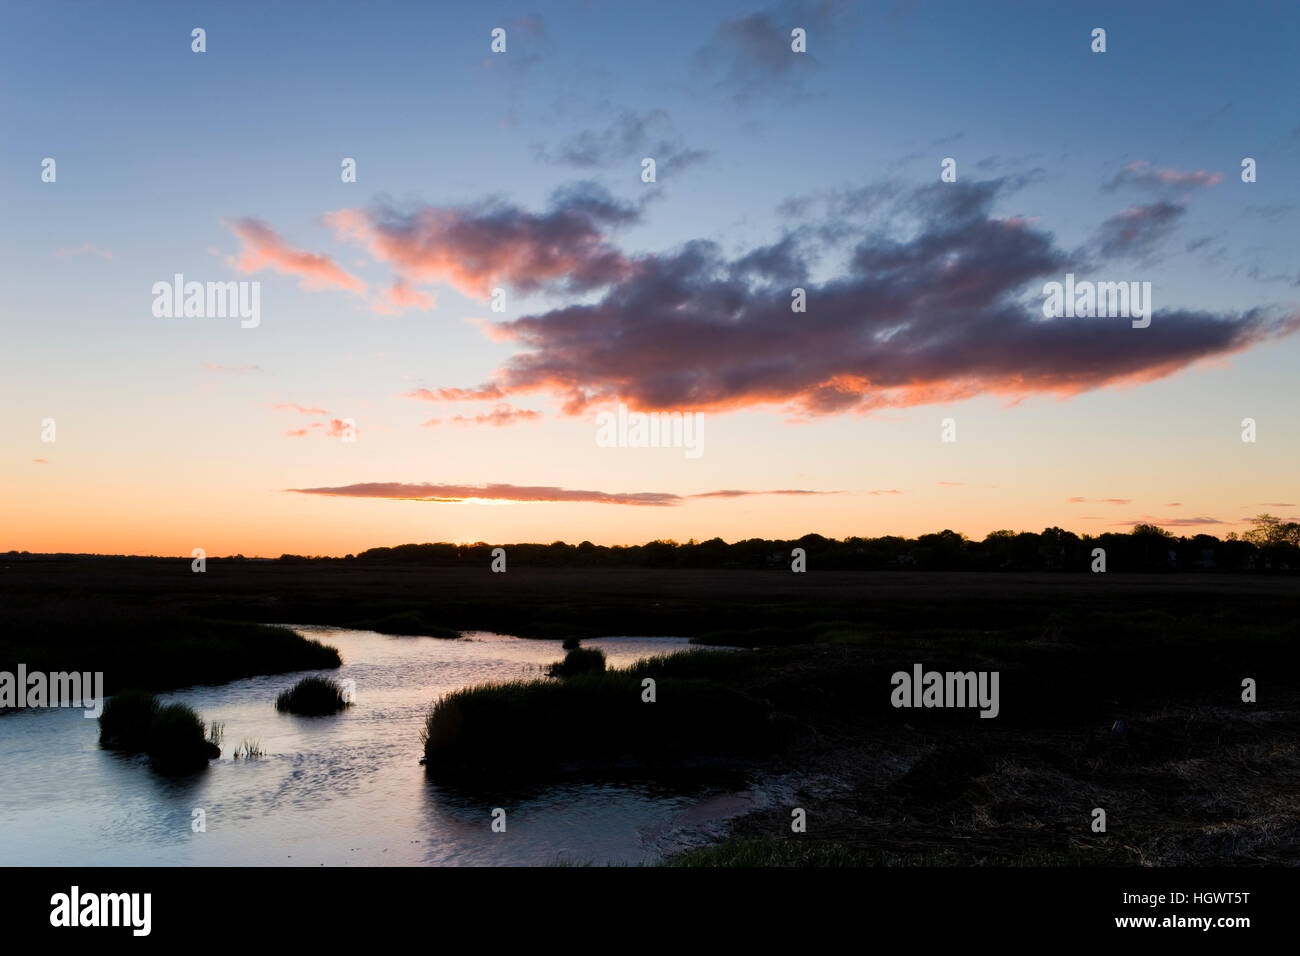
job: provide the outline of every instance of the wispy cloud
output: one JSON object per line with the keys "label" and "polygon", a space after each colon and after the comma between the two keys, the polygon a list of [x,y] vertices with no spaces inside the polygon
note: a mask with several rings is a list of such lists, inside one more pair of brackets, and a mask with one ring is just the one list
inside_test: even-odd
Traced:
{"label": "wispy cloud", "polygon": [[766,495],[803,496],[834,495],[844,493],[837,491],[819,491],[796,489],[783,489],[781,490],[760,491],[740,490],[722,490],[689,495],[683,497],[692,498],[710,498],[721,497],[730,498]]}
{"label": "wispy cloud", "polygon": [[432,390],[421,388],[410,392],[402,393],[401,397],[411,398],[431,402],[451,402],[500,399],[505,393],[497,386],[487,385],[477,389],[447,388]]}
{"label": "wispy cloud", "polygon": [[586,129],[568,138],[552,149],[540,146],[534,148],[538,159],[546,163],[568,165],[579,168],[600,168],[622,163],[638,162],[645,157],[654,158],[657,168],[661,167],[678,173],[708,157],[708,151],[686,147],[676,131],[667,112],[660,108],[644,111],[625,110],[609,125],[599,129]]}
{"label": "wispy cloud", "polygon": [[[291,429],[284,432],[284,437],[306,437],[313,434],[320,434],[326,437],[342,437],[347,433],[348,429],[347,423],[343,419],[331,418],[328,423],[320,422],[313,423],[305,428]],[[354,426],[353,433],[357,434]]]}
{"label": "wispy cloud", "polygon": [[1223,174],[1219,172],[1212,173],[1205,170],[1186,171],[1169,168],[1157,168],[1147,161],[1138,161],[1127,165],[1111,180],[1102,187],[1107,191],[1113,191],[1124,186],[1130,186],[1151,191],[1168,190],[1183,190],[1216,186],[1223,181]]}
{"label": "wispy cloud", "polygon": [[1160,201],[1152,204],[1129,207],[1102,223],[1093,240],[1094,253],[1101,258],[1129,258],[1148,259],[1156,252],[1158,247],[1173,231],[1186,212],[1185,206],[1165,201]]}
{"label": "wispy cloud", "polygon": [[399,277],[371,303],[371,310],[381,314],[394,315],[412,308],[427,311],[435,306],[435,297],[431,294],[415,289]]}
{"label": "wispy cloud", "polygon": [[1220,519],[1209,517],[1169,518],[1159,518],[1147,515],[1125,521],[1113,522],[1112,526],[1131,526],[1139,524],[1154,524],[1170,527],[1192,527],[1225,524]]}
{"label": "wispy cloud", "polygon": [[342,269],[329,256],[305,252],[291,247],[266,222],[249,217],[223,222],[242,241],[238,257],[232,259],[233,265],[242,272],[253,273],[268,268],[281,273],[297,276],[302,287],[309,291],[331,288],[337,288],[355,292],[365,292],[366,283]]}
{"label": "wispy cloud", "polygon": [[431,427],[443,424],[487,424],[498,427],[511,425],[521,421],[539,420],[542,416],[537,410],[519,409],[505,403],[497,404],[491,411],[472,416],[458,415],[446,420],[435,418],[423,423],[423,427]]}
{"label": "wispy cloud", "polygon": [[[793,102],[806,97],[804,82],[809,73],[821,67],[818,51],[826,51],[833,46],[838,30],[845,23],[852,6],[841,0],[821,0],[817,2],[787,1],[766,9],[728,18],[719,23],[707,44],[698,50],[693,57],[694,72],[718,89],[729,92],[737,103],[744,104],[782,99]],[[791,50],[791,31],[796,27],[805,29],[809,38],[807,52],[797,54]]]}
{"label": "wispy cloud", "polygon": [[295,493],[329,496],[434,502],[456,502],[474,499],[496,501],[594,503],[658,507],[678,505],[691,498],[730,497],[773,494],[780,495],[811,495],[840,493],[797,490],[757,491],[726,490],[686,496],[662,492],[623,493],[569,489],[552,486],[524,486],[502,483],[471,485],[420,483],[363,483],[336,487],[285,489]]}

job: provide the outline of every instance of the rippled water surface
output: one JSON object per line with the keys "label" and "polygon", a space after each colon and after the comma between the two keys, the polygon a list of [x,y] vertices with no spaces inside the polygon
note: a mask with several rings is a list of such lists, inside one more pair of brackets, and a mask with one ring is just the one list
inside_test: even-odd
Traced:
{"label": "rippled water surface", "polygon": [[[386,636],[370,632],[304,627],[295,629],[339,648],[345,661],[341,669],[248,679],[216,687],[198,687],[166,695],[225,725],[222,758],[191,778],[170,779],[153,772],[145,760],[102,750],[97,745],[98,724],[78,709],[26,710],[0,718],[0,865],[149,865],[548,864],[556,861],[631,862],[651,860],[681,840],[681,830],[717,800],[717,792],[676,793],[644,785],[572,785],[467,797],[429,784],[420,765],[419,731],[431,700],[451,689],[488,680],[539,676],[541,668],[564,655],[558,643],[473,632],[458,640]],[[342,714],[325,718],[298,718],[275,711],[275,696],[308,673],[355,679],[357,703]],[[680,638],[609,638],[583,642],[605,651],[612,666],[685,647]],[[245,737],[260,740],[265,758],[235,761],[230,754]],[[491,833],[491,809],[507,809],[507,832]],[[196,807],[206,812],[206,832],[194,833],[191,823]]]}

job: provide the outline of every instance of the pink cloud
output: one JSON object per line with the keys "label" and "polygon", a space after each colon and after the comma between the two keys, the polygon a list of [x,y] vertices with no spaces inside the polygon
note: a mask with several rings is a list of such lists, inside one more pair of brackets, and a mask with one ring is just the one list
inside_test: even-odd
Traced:
{"label": "pink cloud", "polygon": [[371,310],[381,314],[395,315],[412,308],[427,311],[434,307],[435,297],[431,294],[415,289],[399,277],[394,282],[391,287],[383,291],[371,305]]}
{"label": "pink cloud", "polygon": [[[489,412],[479,414],[472,417],[462,415],[458,415],[446,421],[452,424],[488,424],[499,427],[514,424],[519,421],[536,420],[542,417],[538,411],[514,408],[508,404],[502,403],[496,406]],[[426,427],[435,426],[442,423],[441,419],[435,418],[422,424]]]}
{"label": "pink cloud", "polygon": [[241,240],[240,254],[234,264],[241,272],[254,273],[266,268],[299,277],[302,288],[311,291],[332,287],[360,293],[365,291],[367,283],[345,271],[327,255],[308,253],[291,247],[267,224],[255,218],[247,217],[223,223]]}
{"label": "pink cloud", "polygon": [[502,398],[505,394],[500,387],[493,385],[487,385],[477,389],[451,388],[444,388],[433,391],[422,388],[400,395],[403,397],[432,402],[447,402],[489,400]]}
{"label": "pink cloud", "polygon": [[[305,437],[317,429],[324,429],[325,437],[340,437],[347,433],[347,426],[343,419],[330,419],[329,423],[317,422],[303,428],[289,430],[283,433],[285,437]],[[304,413],[316,414],[315,409]],[[355,426],[352,433],[356,434]]]}
{"label": "pink cloud", "polygon": [[687,496],[661,492],[617,493],[589,490],[566,489],[553,486],[520,486],[504,483],[473,485],[392,482],[388,483],[365,483],[334,487],[284,489],[294,493],[342,497],[372,498],[429,502],[456,502],[471,498],[497,501],[595,503],[658,507],[677,505],[691,498],[730,497],[771,494],[786,495],[816,495],[841,493],[800,490],[759,491],[726,490]]}
{"label": "pink cloud", "polygon": [[526,291],[553,283],[575,288],[592,288],[627,276],[631,263],[607,242],[602,227],[636,220],[636,208],[618,202],[598,187],[587,185],[557,191],[547,212],[533,213],[505,203],[491,200],[469,206],[423,206],[403,211],[388,207],[337,210],[322,217],[341,239],[365,242],[373,259],[387,263],[400,275],[410,281],[447,283],[466,296],[487,298],[494,283],[505,283]]}
{"label": "pink cloud", "polygon": [[1185,171],[1169,168],[1155,168],[1146,160],[1129,163],[1121,171],[1107,186],[1108,190],[1122,184],[1130,184],[1147,188],[1171,187],[1182,188],[1211,187],[1223,182],[1223,173],[1211,173],[1205,170]]}
{"label": "pink cloud", "polygon": [[832,495],[844,494],[840,491],[819,491],[795,489],[784,489],[782,490],[759,491],[741,490],[722,490],[689,495],[684,497],[693,498],[714,498],[719,497],[730,498],[762,495],[805,496]]}

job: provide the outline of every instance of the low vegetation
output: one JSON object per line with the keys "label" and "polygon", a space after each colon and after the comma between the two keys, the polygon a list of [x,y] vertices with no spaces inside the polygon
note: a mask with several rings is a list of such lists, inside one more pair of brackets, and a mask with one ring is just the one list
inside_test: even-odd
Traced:
{"label": "low vegetation", "polygon": [[[31,671],[102,672],[106,695],[130,688],[159,692],[203,684],[217,684],[258,675],[337,667],[343,662],[337,650],[285,627],[199,617],[171,606],[153,607],[139,597],[138,588],[154,587],[157,575],[134,583],[128,591],[115,595],[27,591],[0,594],[0,670],[14,671],[20,661]],[[49,579],[27,583],[50,589]]]}
{"label": "low vegetation", "polygon": [[[540,778],[587,772],[610,776],[679,770],[705,765],[728,766],[738,759],[769,751],[783,741],[788,724],[775,718],[767,704],[745,693],[700,677],[670,675],[690,671],[669,657],[646,660],[631,668],[582,672],[560,681],[545,680],[490,683],[452,692],[435,703],[427,717],[422,737],[427,772],[434,778],[463,783],[488,780]],[[666,683],[656,688],[656,701],[647,702],[646,676]],[[700,654],[688,655],[700,664],[706,656],[733,657],[737,654]]]}
{"label": "low vegetation", "polygon": [[163,706],[153,694],[141,691],[127,691],[109,698],[100,717],[100,742],[105,748],[147,754],[153,766],[163,773],[175,774],[188,773],[205,767],[210,759],[220,756],[219,742],[220,730],[216,731],[216,740],[206,733],[204,722],[198,713],[186,705],[178,703]]}
{"label": "low vegetation", "polygon": [[260,740],[251,738],[244,738],[240,745],[235,750],[232,756],[234,760],[243,759],[257,759],[263,757],[265,753],[261,745]]}
{"label": "low vegetation", "polygon": [[343,687],[333,679],[317,676],[309,676],[299,681],[292,687],[279,694],[276,700],[276,710],[302,716],[323,716],[336,713],[351,705],[346,698]]}
{"label": "low vegetation", "polygon": [[548,670],[548,676],[565,678],[580,674],[603,672],[606,668],[606,659],[604,653],[600,649],[579,647],[568,651],[564,659],[551,664]]}

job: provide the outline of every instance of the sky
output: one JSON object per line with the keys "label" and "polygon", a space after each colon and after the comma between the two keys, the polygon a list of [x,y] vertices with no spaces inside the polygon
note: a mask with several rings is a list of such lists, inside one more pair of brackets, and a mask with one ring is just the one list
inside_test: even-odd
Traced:
{"label": "sky", "polygon": [[[640,543],[648,540],[991,532],[1058,526],[1092,535],[1150,521],[1177,533],[1226,535],[1261,511],[1300,521],[1296,368],[1300,353],[1300,106],[1300,7],[1292,3],[595,3],[37,4],[7,3],[0,32],[0,332],[0,550],[145,554],[341,555],[411,541]],[[1150,290],[1150,324],[1121,315],[1045,316],[1046,284],[1131,281]],[[169,311],[158,299],[179,273],[187,283],[257,283],[257,319]],[[600,424],[622,404],[630,413],[679,413],[695,425],[693,448],[604,441]]]}

